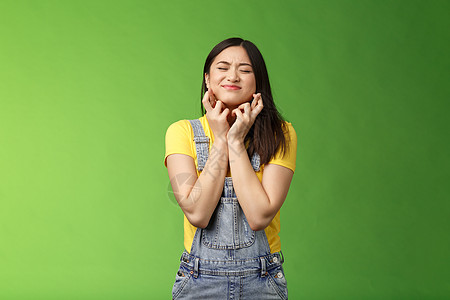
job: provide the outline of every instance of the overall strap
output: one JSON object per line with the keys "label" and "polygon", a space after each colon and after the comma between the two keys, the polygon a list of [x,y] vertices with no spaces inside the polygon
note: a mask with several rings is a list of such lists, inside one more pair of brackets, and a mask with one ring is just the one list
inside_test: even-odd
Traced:
{"label": "overall strap", "polygon": [[260,169],[260,157],[258,153],[254,153],[251,159],[251,164],[254,170],[255,171],[259,171]]}
{"label": "overall strap", "polygon": [[194,140],[196,148],[198,169],[200,171],[202,171],[205,165],[208,158],[209,148],[209,137],[205,136],[204,130],[202,125],[199,119],[195,119],[193,120],[189,120],[193,129],[194,135]]}
{"label": "overall strap", "polygon": [[[194,135],[194,140],[196,148],[197,157],[198,171],[202,171],[205,165],[208,158],[209,148],[209,143],[210,139],[205,135],[203,127],[199,119],[195,119],[193,120],[189,120],[193,129]],[[251,159],[251,164],[255,172],[256,171],[260,171],[260,157],[258,153],[254,153]]]}

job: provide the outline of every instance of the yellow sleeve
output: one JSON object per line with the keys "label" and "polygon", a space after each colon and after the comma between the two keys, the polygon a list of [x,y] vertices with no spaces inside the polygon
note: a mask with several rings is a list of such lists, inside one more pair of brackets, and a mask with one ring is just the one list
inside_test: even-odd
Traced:
{"label": "yellow sleeve", "polygon": [[183,154],[191,156],[195,159],[195,154],[192,147],[193,135],[193,131],[191,126],[188,120],[180,120],[170,125],[166,132],[165,141],[165,154],[164,163],[166,166],[166,160],[169,155],[174,154]]}
{"label": "yellow sleeve", "polygon": [[268,164],[275,164],[283,166],[290,169],[295,172],[296,163],[297,143],[297,136],[295,131],[291,123],[286,122],[285,130],[286,144],[287,148],[284,156],[280,149]]}

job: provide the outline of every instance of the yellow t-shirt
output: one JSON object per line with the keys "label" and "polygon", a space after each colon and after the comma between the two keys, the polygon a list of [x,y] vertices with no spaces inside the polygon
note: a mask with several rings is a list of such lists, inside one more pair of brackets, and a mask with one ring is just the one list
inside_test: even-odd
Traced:
{"label": "yellow t-shirt", "polygon": [[[167,130],[165,139],[166,147],[165,158],[164,163],[166,164],[167,157],[172,154],[184,154],[190,156],[194,159],[196,170],[197,168],[197,160],[196,149],[194,141],[194,134],[189,120],[181,120],[170,125]],[[274,158],[268,163],[272,164],[277,164],[295,171],[297,143],[297,138],[295,130],[290,123],[286,122],[288,132],[285,133],[287,142],[287,151],[283,157],[279,150]],[[280,212],[279,210],[265,231],[269,244],[272,253],[280,251],[281,247],[279,234],[280,230]],[[195,233],[197,228],[191,224],[184,215],[184,244],[185,248],[189,253]],[[209,151],[214,141],[214,136],[205,115],[199,119],[203,127],[206,136],[210,138]],[[261,182],[262,179],[264,164],[256,174]],[[197,171],[198,177],[201,171]]]}

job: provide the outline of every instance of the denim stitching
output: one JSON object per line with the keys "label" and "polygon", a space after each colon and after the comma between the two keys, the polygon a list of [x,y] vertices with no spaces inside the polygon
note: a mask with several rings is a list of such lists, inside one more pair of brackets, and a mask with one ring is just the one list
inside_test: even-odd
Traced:
{"label": "denim stitching", "polygon": [[186,277],[180,284],[180,285],[173,296],[173,299],[176,299],[180,294],[184,288],[187,284],[191,276],[191,274],[189,273],[187,273]]}
{"label": "denim stitching", "polygon": [[269,272],[268,279],[274,289],[280,297],[281,299],[286,300],[287,300],[287,296],[285,295],[283,291],[281,291],[280,287],[278,285],[275,280]]}
{"label": "denim stitching", "polygon": [[209,148],[209,137],[206,137],[201,123],[199,119],[195,119],[193,120],[189,120],[193,129],[194,135],[194,140],[196,148],[197,158],[197,166],[198,164],[197,170],[202,171],[203,170],[207,160],[208,160]]}
{"label": "denim stitching", "polygon": [[254,153],[251,159],[251,163],[254,170],[255,171],[260,171],[260,157],[258,153]]}

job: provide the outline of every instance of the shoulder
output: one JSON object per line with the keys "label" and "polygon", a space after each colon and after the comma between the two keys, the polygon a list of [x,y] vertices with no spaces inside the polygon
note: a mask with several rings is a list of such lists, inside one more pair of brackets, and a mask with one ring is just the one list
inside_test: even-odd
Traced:
{"label": "shoulder", "polygon": [[293,126],[290,122],[284,121],[282,127],[283,127],[283,131],[285,135],[287,144],[291,145],[294,144],[296,145],[297,143],[297,134]]}
{"label": "shoulder", "polygon": [[297,135],[295,130],[291,123],[285,121],[282,126],[285,137],[286,143],[286,147],[284,152],[280,147],[277,152],[274,156],[269,162],[269,164],[276,164],[290,169],[295,172],[297,152]]}
{"label": "shoulder", "polygon": [[[168,127],[167,132],[167,133],[176,132],[192,133],[193,135],[193,131],[192,126],[190,120],[184,119],[185,120],[180,120],[173,123]],[[197,119],[193,119],[200,121],[200,123],[205,129],[210,127],[209,126],[208,122],[205,115]]]}
{"label": "shoulder", "polygon": [[169,155],[174,154],[184,154],[195,158],[195,152],[193,148],[193,130],[189,120],[179,120],[179,121],[172,123],[168,128],[166,132],[165,139],[165,143],[166,149],[164,162],[167,163],[166,160]]}
{"label": "shoulder", "polygon": [[180,120],[173,123],[167,128],[166,135],[166,141],[169,139],[176,138],[174,139],[185,138],[192,139],[194,135],[192,125],[191,125],[189,120],[183,119],[185,120]]}
{"label": "shoulder", "polygon": [[168,127],[167,132],[168,133],[180,131],[188,131],[191,127],[190,122],[187,120],[180,120],[173,123]]}
{"label": "shoulder", "polygon": [[166,150],[169,149],[171,150],[180,148],[181,145],[185,145],[185,148],[193,138],[193,131],[189,121],[187,120],[179,120],[179,121],[172,123],[167,129],[165,136]]}
{"label": "shoulder", "polygon": [[206,115],[204,115],[198,119],[202,125],[203,128],[206,136],[210,136],[211,135],[211,131],[208,121],[206,117]]}

